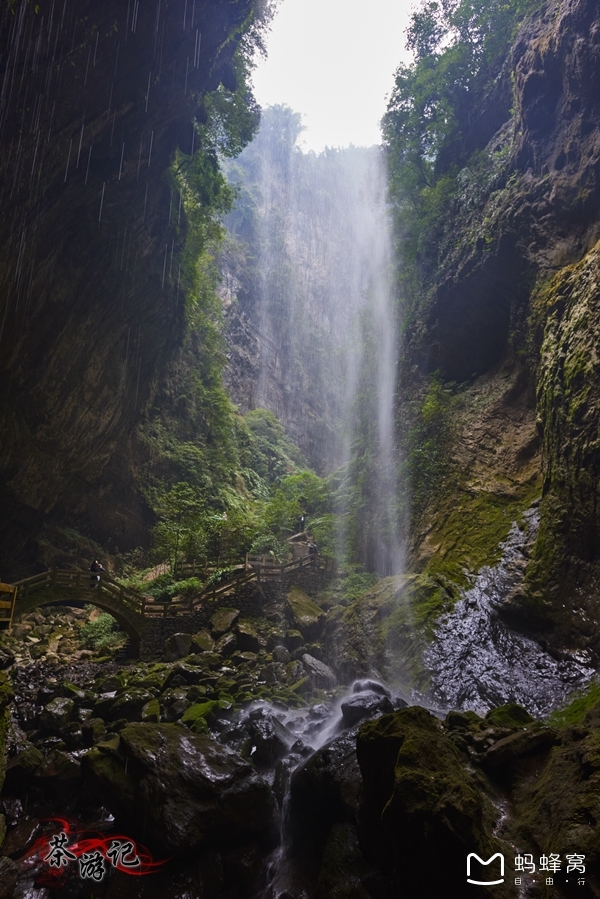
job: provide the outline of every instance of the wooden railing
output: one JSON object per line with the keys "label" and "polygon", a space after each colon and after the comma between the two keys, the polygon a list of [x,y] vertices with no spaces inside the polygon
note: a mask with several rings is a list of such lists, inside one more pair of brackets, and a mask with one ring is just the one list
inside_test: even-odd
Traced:
{"label": "wooden railing", "polygon": [[18,582],[14,586],[16,590],[16,603],[25,602],[28,598],[45,591],[52,590],[55,595],[73,596],[76,592],[83,601],[88,598],[92,601],[97,591],[134,612],[141,613],[143,602],[142,595],[124,585],[117,582],[104,572],[96,573],[88,571],[81,571],[55,568]]}
{"label": "wooden railing", "polygon": [[13,619],[16,594],[16,588],[12,585],[6,584],[0,582],[0,630],[10,628]]}
{"label": "wooden railing", "polygon": [[34,608],[40,594],[45,594],[49,601],[56,602],[62,599],[73,599],[114,609],[130,615],[145,617],[170,617],[193,614],[206,600],[213,600],[233,589],[238,589],[254,581],[258,583],[280,579],[295,570],[313,568],[331,570],[332,560],[306,556],[287,563],[277,563],[263,556],[248,557],[224,582],[211,585],[195,595],[176,597],[170,600],[161,600],[140,593],[114,580],[105,572],[93,572],[54,568],[11,585],[0,584],[0,627],[10,626],[14,614],[19,613],[19,606],[27,608],[31,599]]}

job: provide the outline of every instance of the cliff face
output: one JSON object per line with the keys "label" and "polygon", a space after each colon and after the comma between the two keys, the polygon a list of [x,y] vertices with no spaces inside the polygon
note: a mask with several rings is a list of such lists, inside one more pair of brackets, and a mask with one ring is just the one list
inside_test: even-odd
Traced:
{"label": "cliff face", "polygon": [[252,0],[213,0],[192,4],[182,0],[163,0],[151,8],[137,3],[41,0],[38,8],[24,0],[13,9],[4,3],[1,26],[2,61],[0,246],[2,255],[0,278],[4,300],[0,316],[0,451],[2,520],[0,565],[6,577],[45,518],[70,516],[101,541],[110,536],[122,545],[137,545],[145,537],[144,504],[132,486],[133,428],[182,335],[184,288],[179,256],[187,233],[179,197],[166,176],[177,148],[187,155],[195,151],[192,118],[205,119],[201,98],[220,85],[236,89],[235,52],[256,11]]}
{"label": "cliff face", "polygon": [[[407,359],[419,367],[403,378],[413,397],[423,390],[422,376],[438,369],[446,381],[461,382],[448,452],[452,474],[446,480],[446,498],[431,505],[417,528],[414,547],[417,557],[442,564],[456,555],[455,531],[478,507],[492,508],[505,494],[525,506],[535,494],[541,474],[541,523],[523,591],[509,599],[505,613],[563,643],[600,650],[595,628],[600,614],[597,580],[599,519],[597,498],[599,469],[597,336],[599,203],[600,195],[600,23],[597,5],[589,0],[571,0],[549,4],[520,30],[501,77],[494,83],[507,115],[476,164],[458,174],[459,192],[450,203],[437,250],[437,270],[409,340]],[[485,512],[479,520],[494,546],[497,518]]]}

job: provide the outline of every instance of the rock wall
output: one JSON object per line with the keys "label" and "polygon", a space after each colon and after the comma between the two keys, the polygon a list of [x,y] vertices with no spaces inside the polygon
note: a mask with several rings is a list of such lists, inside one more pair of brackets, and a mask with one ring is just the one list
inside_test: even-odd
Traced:
{"label": "rock wall", "polygon": [[92,0],[59,4],[44,0],[37,5],[25,1],[1,6],[0,40],[4,48],[1,119],[0,285],[5,299],[0,314],[0,494],[3,511],[0,564],[14,574],[35,533],[48,515],[68,516],[102,542],[110,535],[121,547],[144,541],[148,512],[132,485],[132,468],[136,463],[135,424],[182,335],[184,291],[180,279],[180,253],[186,237],[185,216],[180,216],[180,201],[166,177],[177,148],[190,155],[194,148],[193,116],[203,117],[202,97],[222,84],[236,89],[234,53],[255,12],[254,0],[212,0],[191,6],[183,0],[162,0],[157,7]]}
{"label": "rock wall", "polygon": [[458,561],[456,550],[463,524],[467,530],[475,512],[479,535],[488,534],[490,561],[502,529],[493,508],[504,506],[508,525],[519,516],[518,504],[542,494],[540,529],[523,591],[510,600],[511,619],[559,643],[599,650],[595,634],[600,613],[596,581],[599,524],[596,499],[598,474],[597,425],[598,368],[595,362],[598,325],[596,314],[600,184],[600,21],[597,5],[589,0],[564,0],[547,5],[520,29],[495,91],[505,119],[487,145],[480,147],[486,162],[458,174],[461,190],[448,207],[438,247],[430,248],[438,263],[409,338],[402,379],[409,396],[423,397],[425,379],[436,370],[455,387],[452,432],[447,451],[445,483],[414,530],[413,558],[442,570],[446,560]]}

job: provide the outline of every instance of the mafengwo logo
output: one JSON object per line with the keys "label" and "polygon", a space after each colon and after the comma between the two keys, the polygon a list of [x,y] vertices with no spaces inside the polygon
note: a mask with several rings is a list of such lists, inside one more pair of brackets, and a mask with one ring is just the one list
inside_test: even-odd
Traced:
{"label": "mafengwo logo", "polygon": [[[499,852],[492,855],[486,862],[474,853],[469,853],[467,857],[467,882],[471,884],[482,885],[494,885],[503,883],[504,879],[504,856]],[[475,876],[487,875],[487,879],[473,879],[471,876],[471,867],[473,860],[485,867],[489,866],[496,859],[500,860],[499,868],[500,878],[493,880],[489,878],[495,875],[497,870],[488,871],[480,873],[476,865],[474,872]]]}

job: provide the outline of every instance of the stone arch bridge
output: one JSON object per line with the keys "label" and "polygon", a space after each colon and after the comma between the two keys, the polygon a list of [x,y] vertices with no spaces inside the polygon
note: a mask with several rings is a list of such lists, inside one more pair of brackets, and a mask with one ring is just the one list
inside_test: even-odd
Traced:
{"label": "stone arch bridge", "polygon": [[215,600],[237,591],[254,580],[260,585],[270,581],[292,578],[313,564],[308,558],[301,558],[284,565],[255,561],[238,567],[225,583],[213,586],[194,596],[164,602],[143,594],[115,581],[105,572],[98,573],[56,568],[10,585],[0,585],[6,598],[0,605],[0,625],[9,626],[13,621],[44,605],[55,604],[88,603],[110,613],[129,638],[131,654],[139,655],[141,643],[157,619],[191,617],[201,608],[207,599]]}

